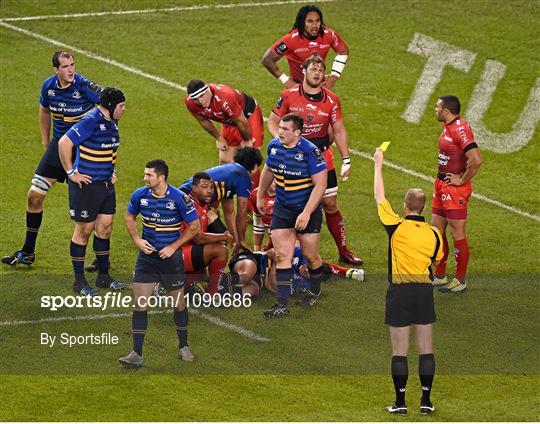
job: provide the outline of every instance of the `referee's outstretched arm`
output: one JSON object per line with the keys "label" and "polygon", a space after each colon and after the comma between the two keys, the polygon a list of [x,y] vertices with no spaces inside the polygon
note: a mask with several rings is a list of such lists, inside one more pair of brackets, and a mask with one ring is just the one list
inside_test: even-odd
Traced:
{"label": "referee's outstretched arm", "polygon": [[384,184],[382,173],[383,157],[383,152],[379,146],[374,153],[374,197],[377,203],[378,204],[382,203],[385,199],[385,195]]}

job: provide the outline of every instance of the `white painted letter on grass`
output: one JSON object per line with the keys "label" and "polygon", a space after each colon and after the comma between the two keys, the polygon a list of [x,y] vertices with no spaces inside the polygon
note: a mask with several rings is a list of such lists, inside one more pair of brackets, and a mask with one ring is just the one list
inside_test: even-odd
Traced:
{"label": "white painted letter on grass", "polygon": [[495,133],[486,128],[482,119],[490,105],[498,84],[505,74],[506,66],[499,62],[492,60],[487,60],[480,80],[474,88],[465,116],[473,128],[476,140],[483,149],[500,153],[509,153],[517,151],[526,145],[534,135],[535,129],[540,117],[540,79],[537,79],[531,90],[527,101],[519,117],[513,126],[511,131],[507,133]]}
{"label": "white painted letter on grass", "polygon": [[467,73],[475,60],[476,54],[471,52],[437,40],[420,33],[415,33],[413,38],[408,47],[408,52],[420,55],[426,57],[427,61],[410,100],[405,111],[401,117],[409,122],[414,123],[419,122],[427,104],[437,85],[441,78],[444,67],[448,65]]}

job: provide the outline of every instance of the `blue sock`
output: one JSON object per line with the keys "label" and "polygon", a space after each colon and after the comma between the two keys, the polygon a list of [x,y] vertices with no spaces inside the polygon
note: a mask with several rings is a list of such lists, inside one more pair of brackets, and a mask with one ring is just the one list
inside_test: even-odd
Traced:
{"label": "blue sock", "polygon": [[320,294],[321,287],[321,283],[323,279],[324,275],[324,268],[322,264],[321,266],[315,269],[308,268],[309,272],[310,288],[310,292],[316,295]]}
{"label": "blue sock", "polygon": [[184,348],[182,347],[188,346],[187,340],[188,332],[188,309],[186,308],[181,311],[174,309],[173,319],[175,324],[178,338],[179,342],[179,348]]}
{"label": "blue sock", "polygon": [[97,260],[97,266],[99,274],[108,274],[109,270],[110,263],[109,259],[110,251],[110,239],[103,239],[98,237],[94,234],[93,244],[93,248],[95,252]]}
{"label": "blue sock", "polygon": [[145,335],[148,323],[147,311],[138,311],[134,310],[132,314],[132,327],[133,349],[134,351],[141,356],[142,356],[143,347]]}
{"label": "blue sock", "polygon": [[26,212],[26,236],[24,245],[21,250],[25,253],[29,254],[34,253],[35,249],[36,240],[38,235],[38,232],[42,222],[43,212],[34,213]]}
{"label": "blue sock", "polygon": [[292,268],[281,269],[277,268],[276,271],[277,296],[277,301],[284,305],[288,305],[288,298],[290,294],[291,290]]}
{"label": "blue sock", "polygon": [[70,246],[70,251],[75,279],[78,282],[85,282],[84,271],[84,265],[86,250],[86,245],[81,245],[74,243],[72,240]]}

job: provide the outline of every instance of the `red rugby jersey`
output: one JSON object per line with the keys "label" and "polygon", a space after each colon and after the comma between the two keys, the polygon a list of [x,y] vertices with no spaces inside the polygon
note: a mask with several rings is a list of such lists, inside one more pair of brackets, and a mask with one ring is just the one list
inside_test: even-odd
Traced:
{"label": "red rugby jersey", "polygon": [[193,116],[198,115],[216,122],[228,125],[235,125],[231,118],[237,118],[242,114],[246,103],[245,96],[242,92],[224,84],[219,84],[207,83],[213,93],[213,98],[208,108],[204,108],[196,104],[194,100],[190,100],[186,94],[184,101],[186,106]]}
{"label": "red rugby jersey", "polygon": [[[200,232],[203,233],[207,231],[208,223],[208,216],[209,205],[204,205],[200,204],[194,196],[190,193],[190,197],[196,209],[197,213],[199,217],[200,227]],[[184,223],[182,223],[181,232],[184,232],[188,226]],[[193,244],[192,240],[185,244]]]}
{"label": "red rugby jersey", "polygon": [[475,147],[475,143],[474,136],[470,127],[469,123],[465,121],[459,116],[448,124],[444,125],[443,130],[438,140],[439,147],[438,160],[438,173],[445,173],[462,174],[466,169],[467,163],[467,159],[465,154],[470,148]]}
{"label": "red rugby jersey", "polygon": [[249,209],[258,215],[260,215],[267,232],[269,230],[272,219],[273,209],[275,201],[275,196],[269,196],[267,192],[263,199],[264,201],[265,213],[261,216],[256,207],[257,201],[257,194],[260,188],[256,187],[252,192],[249,198],[248,205]]}
{"label": "red rugby jersey", "polygon": [[313,52],[317,52],[325,61],[330,47],[335,51],[339,50],[346,44],[336,31],[326,27],[323,29],[324,34],[314,39],[304,38],[300,37],[297,28],[282,37],[273,44],[271,48],[274,53],[279,57],[286,56],[289,65],[291,77],[297,82],[303,81],[303,75],[301,65]]}

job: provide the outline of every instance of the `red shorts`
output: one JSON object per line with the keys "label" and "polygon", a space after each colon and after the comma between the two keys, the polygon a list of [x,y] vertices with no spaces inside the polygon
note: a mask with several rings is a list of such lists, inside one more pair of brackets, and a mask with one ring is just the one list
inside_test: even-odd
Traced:
{"label": "red shorts", "polygon": [[[253,143],[253,147],[259,148],[263,146],[264,128],[262,112],[259,106],[257,105],[252,115],[247,119],[251,129],[251,140]],[[235,125],[222,125],[221,134],[227,142],[227,145],[231,147],[237,147],[244,140],[238,129]]]}
{"label": "red shorts", "polygon": [[182,250],[184,263],[184,273],[189,274],[194,273],[200,271],[205,268],[204,262],[203,249],[204,249],[203,245],[196,245],[189,243],[182,246]]}
{"label": "red shorts", "polygon": [[434,182],[434,190],[432,202],[432,213],[449,219],[464,220],[467,216],[467,204],[472,192],[472,184],[471,180],[461,186],[452,186],[437,178]]}
{"label": "red shorts", "polygon": [[334,169],[335,169],[334,156],[332,146],[329,146],[329,148],[323,152],[323,156],[326,162],[328,172]]}

